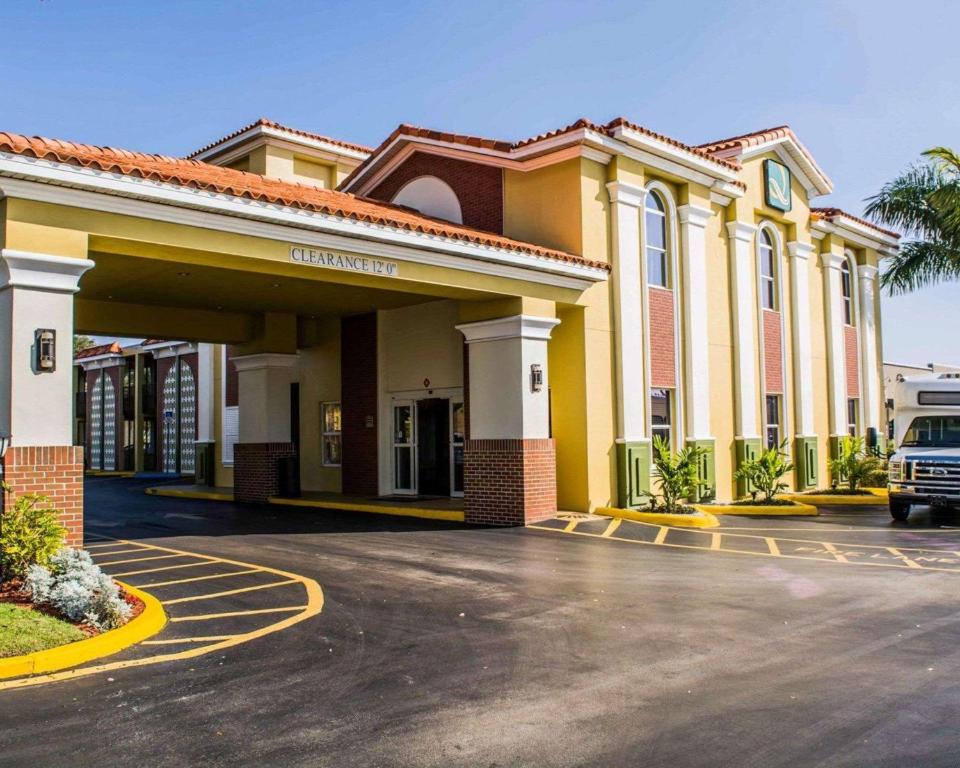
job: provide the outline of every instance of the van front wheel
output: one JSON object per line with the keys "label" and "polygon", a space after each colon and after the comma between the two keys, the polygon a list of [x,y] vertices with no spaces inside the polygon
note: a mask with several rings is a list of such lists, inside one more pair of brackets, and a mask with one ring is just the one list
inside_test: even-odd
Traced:
{"label": "van front wheel", "polygon": [[905,522],[908,518],[911,506],[909,503],[891,499],[889,502],[889,509],[892,519],[899,522]]}

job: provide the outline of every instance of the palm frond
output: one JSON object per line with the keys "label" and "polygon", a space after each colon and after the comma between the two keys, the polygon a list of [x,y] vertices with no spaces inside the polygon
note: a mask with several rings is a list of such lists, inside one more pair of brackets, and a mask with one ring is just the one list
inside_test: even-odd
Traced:
{"label": "palm frond", "polygon": [[900,294],[916,290],[943,280],[951,280],[960,278],[960,242],[926,241],[921,240],[904,243],[897,254],[886,261],[886,266],[881,276],[881,285],[892,294]]}
{"label": "palm frond", "polygon": [[899,229],[908,234],[923,238],[927,238],[937,232],[942,223],[936,207],[930,202],[930,197],[943,186],[944,176],[942,170],[931,163],[913,166],[894,180],[884,185],[879,193],[867,199],[866,215],[881,224]]}

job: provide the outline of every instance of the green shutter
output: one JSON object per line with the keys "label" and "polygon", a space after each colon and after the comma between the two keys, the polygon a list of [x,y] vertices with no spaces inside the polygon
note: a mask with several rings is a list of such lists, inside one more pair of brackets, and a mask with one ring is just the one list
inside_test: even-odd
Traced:
{"label": "green shutter", "polygon": [[649,441],[617,442],[618,506],[622,508],[638,508],[647,504],[648,499],[642,494],[650,489],[651,454],[651,446]]}
{"label": "green shutter", "polygon": [[795,447],[797,490],[816,488],[818,484],[818,438],[814,437],[796,437]]}
{"label": "green shutter", "polygon": [[[736,469],[740,468],[745,460],[750,459],[756,459],[762,450],[762,443],[760,438],[736,438],[735,444]],[[738,498],[748,496],[754,489],[752,485],[743,480],[738,479],[736,485],[736,490]]]}
{"label": "green shutter", "polygon": [[713,439],[687,441],[686,445],[692,447],[701,447],[706,453],[699,459],[697,491],[692,501],[697,502],[704,502],[714,500],[716,493],[715,457],[715,443]]}

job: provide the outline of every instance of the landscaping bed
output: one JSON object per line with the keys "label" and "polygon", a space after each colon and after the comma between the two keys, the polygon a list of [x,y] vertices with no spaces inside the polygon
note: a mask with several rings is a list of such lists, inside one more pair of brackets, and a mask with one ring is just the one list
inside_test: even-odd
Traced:
{"label": "landscaping bed", "polygon": [[815,506],[786,498],[779,497],[770,500],[754,499],[736,501],[728,504],[720,504],[714,503],[700,506],[700,508],[711,513],[719,515],[768,516],[815,516],[819,514]]}
{"label": "landscaping bed", "polygon": [[664,512],[660,511],[601,507],[594,510],[596,514],[609,517],[614,517],[652,524],[682,527],[708,528],[717,527],[720,523],[710,512],[693,507],[684,506],[680,508],[685,511]]}

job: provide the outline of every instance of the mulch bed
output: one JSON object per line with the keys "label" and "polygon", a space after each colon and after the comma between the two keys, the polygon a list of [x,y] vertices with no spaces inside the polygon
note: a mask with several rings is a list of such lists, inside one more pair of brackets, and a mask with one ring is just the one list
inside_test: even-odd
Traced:
{"label": "mulch bed", "polygon": [[[22,579],[13,579],[5,582],[0,582],[0,603],[5,603],[37,611],[74,625],[78,628],[88,637],[92,637],[102,633],[97,628],[85,622],[75,622],[65,616],[52,606],[46,605],[36,605],[32,603],[29,597],[22,593]],[[121,598],[131,607],[131,612],[128,622],[141,614],[145,607],[143,602],[120,587]]]}
{"label": "mulch bed", "polygon": [[767,501],[760,499],[756,500],[741,500],[732,502],[732,506],[784,506],[788,507],[793,506],[800,506],[798,503],[792,500],[782,499],[775,499]]}

